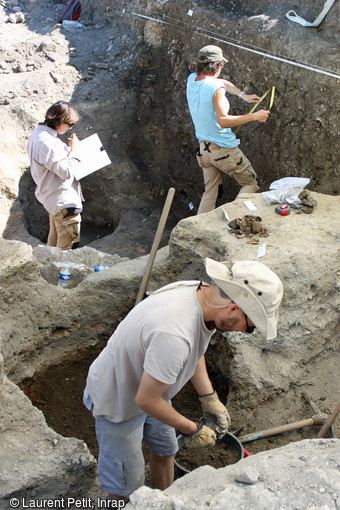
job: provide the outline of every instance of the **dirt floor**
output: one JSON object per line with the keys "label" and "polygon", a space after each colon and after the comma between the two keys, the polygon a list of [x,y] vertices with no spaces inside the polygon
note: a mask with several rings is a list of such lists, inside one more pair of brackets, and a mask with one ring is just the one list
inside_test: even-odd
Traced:
{"label": "dirt floor", "polygon": [[[93,418],[91,414],[82,403],[82,394],[85,386],[88,369],[90,365],[105,345],[100,345],[87,350],[81,350],[69,357],[51,365],[46,370],[35,374],[33,378],[22,382],[19,386],[31,400],[33,404],[44,413],[48,425],[58,433],[67,437],[76,437],[83,440],[88,446],[92,454],[97,458],[98,451]],[[216,446],[203,450],[193,450],[183,449],[179,451],[176,457],[176,462],[182,467],[190,471],[204,464],[208,464],[218,468],[237,462],[240,457],[239,451],[217,441]],[[299,430],[251,442],[245,443],[244,447],[251,454],[279,447],[294,441],[316,437],[320,427],[308,427]],[[174,407],[186,417],[202,418],[202,411],[192,386],[189,382],[177,395],[173,400]],[[214,372],[214,365],[209,362],[210,353],[208,348],[207,355],[207,364],[210,376],[221,400],[226,403],[228,391],[227,383],[218,373]],[[264,402],[260,402],[257,408],[250,414],[263,413],[264,419],[274,412],[276,395],[272,395]],[[231,432],[242,434],[253,432],[251,425],[251,415],[248,423],[241,431],[242,424],[238,423],[237,416],[233,415]],[[146,484],[152,486],[152,482],[148,467],[148,451],[145,447],[146,469]],[[301,414],[298,419],[306,419],[310,416]],[[287,423],[292,421],[287,411]],[[184,473],[176,469],[177,477]],[[283,423],[278,423],[274,425],[283,425]]]}

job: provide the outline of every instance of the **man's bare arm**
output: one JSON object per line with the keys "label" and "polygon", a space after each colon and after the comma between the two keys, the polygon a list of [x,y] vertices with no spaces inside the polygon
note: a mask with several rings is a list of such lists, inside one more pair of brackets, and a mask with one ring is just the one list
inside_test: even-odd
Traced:
{"label": "man's bare arm", "polygon": [[230,128],[239,126],[248,123],[256,121],[262,123],[267,121],[270,111],[268,110],[261,110],[248,114],[235,116],[233,115],[229,115],[226,111],[224,97],[224,89],[220,87],[215,93],[213,97],[213,102],[218,122],[221,128]]}
{"label": "man's bare arm", "polygon": [[191,381],[198,395],[206,395],[212,393],[214,390],[206,369],[205,357],[203,356],[197,363],[195,372],[191,379]]}
{"label": "man's bare arm", "polygon": [[181,433],[185,435],[189,435],[195,433],[197,430],[197,424],[179,413],[168,403],[162,397],[165,392],[170,386],[159,381],[144,371],[142,377],[135,399],[136,404],[145,412],[162,422],[167,424],[173,427]]}
{"label": "man's bare arm", "polygon": [[[237,87],[233,84],[227,80],[218,78],[223,83],[226,88],[227,92],[228,92],[234,95],[240,96],[240,95],[242,91]],[[249,103],[254,103],[258,102],[260,98],[258,95],[254,94],[247,94],[243,92],[241,98],[245,101]]]}

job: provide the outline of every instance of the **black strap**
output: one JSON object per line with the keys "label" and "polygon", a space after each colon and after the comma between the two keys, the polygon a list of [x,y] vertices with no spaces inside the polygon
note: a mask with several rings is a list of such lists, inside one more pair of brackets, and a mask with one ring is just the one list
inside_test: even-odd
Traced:
{"label": "black strap", "polygon": [[219,161],[225,159],[226,159],[231,155],[228,154],[219,158],[214,159],[215,161]]}
{"label": "black strap", "polygon": [[205,141],[203,142],[205,146],[204,149],[204,151],[208,151],[210,154],[212,151],[210,149],[211,142],[207,142]]}
{"label": "black strap", "polygon": [[82,212],[82,208],[70,207],[68,208],[67,209],[67,214],[63,217],[65,218],[67,217],[76,215],[81,213]]}

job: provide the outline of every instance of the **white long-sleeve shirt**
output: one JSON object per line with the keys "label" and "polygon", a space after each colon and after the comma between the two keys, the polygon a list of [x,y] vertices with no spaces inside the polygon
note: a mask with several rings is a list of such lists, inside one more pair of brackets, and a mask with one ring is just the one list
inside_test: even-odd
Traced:
{"label": "white long-sleeve shirt", "polygon": [[37,186],[35,193],[36,198],[44,207],[50,215],[54,215],[64,208],[73,207],[81,210],[83,198],[80,183],[74,178],[74,172],[77,166],[81,164],[79,156],[69,150],[71,149],[57,137],[57,131],[41,123],[39,123],[34,131],[30,136],[27,146],[27,150],[30,161],[30,169],[32,177]]}

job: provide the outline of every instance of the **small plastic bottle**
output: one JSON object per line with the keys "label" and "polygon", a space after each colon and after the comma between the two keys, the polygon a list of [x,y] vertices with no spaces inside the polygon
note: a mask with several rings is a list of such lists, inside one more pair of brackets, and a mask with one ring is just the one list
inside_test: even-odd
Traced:
{"label": "small plastic bottle", "polygon": [[93,268],[95,272],[97,272],[108,269],[110,268],[107,266],[100,265],[98,266],[97,266]]}
{"label": "small plastic bottle", "polygon": [[77,21],[69,20],[65,20],[62,22],[62,26],[65,30],[70,31],[77,31],[85,28],[83,24]]}
{"label": "small plastic bottle", "polygon": [[60,270],[60,274],[58,284],[59,287],[68,288],[71,275],[71,272],[69,268],[69,264],[65,264],[65,265],[61,271]]}

